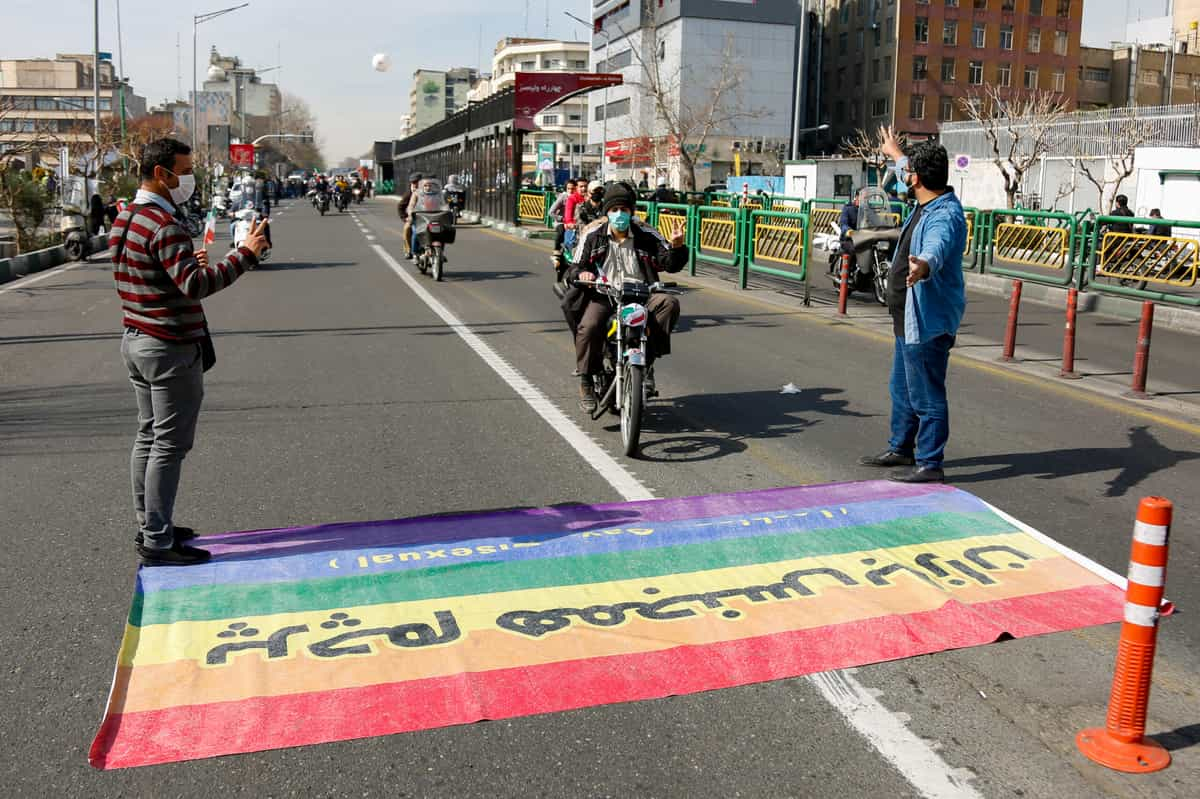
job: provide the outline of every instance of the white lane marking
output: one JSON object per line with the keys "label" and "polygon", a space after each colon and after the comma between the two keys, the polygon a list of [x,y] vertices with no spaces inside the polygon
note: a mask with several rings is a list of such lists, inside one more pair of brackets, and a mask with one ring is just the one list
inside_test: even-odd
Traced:
{"label": "white lane marking", "polygon": [[826,672],[809,676],[809,680],[826,700],[840,711],[854,729],[861,735],[924,796],[933,799],[982,799],[982,795],[966,782],[965,773],[956,773],[925,742],[905,726],[904,722],[886,708],[863,686],[845,672]]}
{"label": "white lane marking", "polygon": [[377,240],[375,236],[373,235],[368,234],[365,239],[369,242],[373,242]]}
{"label": "white lane marking", "polygon": [[550,400],[518,371],[506,362],[452,312],[431,294],[380,245],[372,243],[372,248],[378,255],[434,313],[438,316],[491,368],[555,431],[570,445],[627,501],[653,499],[654,495],[601,447],[589,439],[582,429],[553,404]]}
{"label": "white lane marking", "polygon": [[[833,708],[918,790],[930,799],[981,799],[981,795],[970,786],[924,741],[908,729],[901,720],[881,704],[847,671],[813,674],[806,677]],[[371,244],[378,256],[490,367],[557,432],[627,501],[654,499],[652,491],[596,443],[585,432],[428,291],[379,244]]]}
{"label": "white lane marking", "polygon": [[4,285],[0,290],[0,295],[19,290],[25,287],[39,282],[55,275],[67,272],[86,264],[88,262],[78,262],[54,268],[22,278]]}

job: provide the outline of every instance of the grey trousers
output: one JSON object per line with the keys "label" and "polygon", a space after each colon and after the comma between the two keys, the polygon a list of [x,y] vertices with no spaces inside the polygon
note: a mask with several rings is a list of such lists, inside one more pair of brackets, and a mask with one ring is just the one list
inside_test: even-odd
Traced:
{"label": "grey trousers", "polygon": [[121,351],[137,401],[138,428],[131,455],[132,489],[136,514],[145,548],[166,549],[174,544],[173,513],[183,460],[192,447],[203,396],[203,372],[200,344],[181,344],[160,340],[135,329],[127,329],[122,340]]}

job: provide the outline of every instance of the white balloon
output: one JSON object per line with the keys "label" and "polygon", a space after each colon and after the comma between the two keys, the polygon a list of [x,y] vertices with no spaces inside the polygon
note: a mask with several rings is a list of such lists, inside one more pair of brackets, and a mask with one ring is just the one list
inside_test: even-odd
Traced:
{"label": "white balloon", "polygon": [[392,62],[390,56],[384,53],[377,53],[372,60],[372,65],[375,70],[381,72],[386,72],[390,67]]}

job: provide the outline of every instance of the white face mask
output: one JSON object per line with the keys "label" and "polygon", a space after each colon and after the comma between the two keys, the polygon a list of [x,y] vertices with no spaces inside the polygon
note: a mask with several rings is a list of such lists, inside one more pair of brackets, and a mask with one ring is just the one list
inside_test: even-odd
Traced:
{"label": "white face mask", "polygon": [[194,192],[195,188],[195,176],[191,174],[178,175],[179,183],[177,187],[168,189],[172,200],[176,206],[180,206],[188,200]]}

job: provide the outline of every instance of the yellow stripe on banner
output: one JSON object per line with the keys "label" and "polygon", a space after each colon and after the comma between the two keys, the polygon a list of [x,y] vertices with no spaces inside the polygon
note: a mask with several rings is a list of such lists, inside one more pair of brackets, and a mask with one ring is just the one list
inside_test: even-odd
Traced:
{"label": "yellow stripe on banner", "polygon": [[[136,641],[136,649],[124,648],[121,655],[120,665],[144,665],[184,659],[206,663],[218,647],[265,639],[277,631],[298,627],[286,639],[291,652],[344,633],[404,625],[435,625],[435,612],[451,610],[460,631],[495,629],[498,617],[511,611],[586,607],[625,601],[648,601],[644,588],[655,587],[655,597],[683,597],[700,593],[775,583],[792,571],[816,568],[836,569],[867,590],[874,585],[873,571],[894,563],[895,574],[884,582],[913,581],[934,593],[964,594],[962,601],[990,600],[987,589],[973,600],[967,596],[974,578],[941,567],[948,573],[929,584],[915,576],[937,574],[930,566],[953,559],[969,566],[974,561],[970,552],[979,547],[1010,547],[1034,559],[1054,558],[1057,553],[1021,532],[883,549],[629,580],[492,593],[405,602],[258,616],[252,614],[218,621],[195,621],[128,629],[126,642]],[[973,567],[980,574],[990,573],[998,584],[1011,563],[1019,570],[1025,558],[1005,555],[995,564],[996,572],[982,566]],[[818,577],[808,586],[817,594],[838,581]],[[869,590],[864,593],[865,608],[870,608]],[[877,608],[865,611],[863,615],[877,615]],[[346,614],[345,618],[331,618],[332,613]],[[347,626],[346,618],[358,621]]]}

